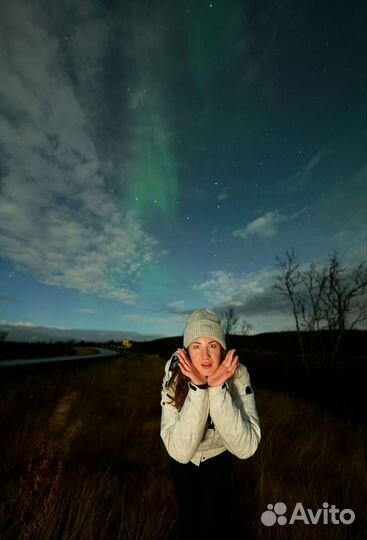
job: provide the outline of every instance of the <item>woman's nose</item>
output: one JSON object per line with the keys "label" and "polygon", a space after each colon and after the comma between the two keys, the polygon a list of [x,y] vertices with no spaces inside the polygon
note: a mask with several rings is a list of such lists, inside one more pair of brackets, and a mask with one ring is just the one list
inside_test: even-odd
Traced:
{"label": "woman's nose", "polygon": [[210,355],[208,349],[204,347],[202,350],[202,354],[203,358],[208,358]]}

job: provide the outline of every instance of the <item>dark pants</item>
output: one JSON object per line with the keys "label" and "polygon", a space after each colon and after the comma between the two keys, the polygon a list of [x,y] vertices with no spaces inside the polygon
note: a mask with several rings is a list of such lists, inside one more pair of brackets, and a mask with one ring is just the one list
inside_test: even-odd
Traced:
{"label": "dark pants", "polygon": [[218,456],[208,459],[197,466],[192,463],[182,464],[173,459],[169,458],[179,511],[179,521],[180,540],[193,540],[197,538],[201,540],[211,539],[220,537],[224,538],[231,538],[230,515],[231,460],[233,456],[226,450]]}

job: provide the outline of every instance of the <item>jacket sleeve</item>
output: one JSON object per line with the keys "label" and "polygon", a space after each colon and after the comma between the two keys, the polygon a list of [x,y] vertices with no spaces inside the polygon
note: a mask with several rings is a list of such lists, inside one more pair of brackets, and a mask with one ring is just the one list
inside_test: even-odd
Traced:
{"label": "jacket sleeve", "polygon": [[233,398],[229,392],[226,385],[224,388],[220,386],[209,388],[209,405],[211,417],[221,437],[226,448],[240,459],[246,459],[255,453],[261,438],[261,434],[258,415],[253,391],[251,387],[250,378],[246,367],[241,364],[237,369],[237,374]]}
{"label": "jacket sleeve", "polygon": [[180,413],[171,402],[174,393],[166,388],[170,378],[169,366],[170,360],[165,365],[165,375],[163,381],[161,395],[161,424],[160,435],[169,455],[180,463],[188,463],[192,458],[196,452],[205,432],[209,410],[209,404],[208,391],[199,389],[195,390],[190,388]]}

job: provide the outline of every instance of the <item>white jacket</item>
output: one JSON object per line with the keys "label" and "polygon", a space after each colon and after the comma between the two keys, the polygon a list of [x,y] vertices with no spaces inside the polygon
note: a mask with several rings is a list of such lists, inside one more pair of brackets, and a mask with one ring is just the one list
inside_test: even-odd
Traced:
{"label": "white jacket", "polygon": [[165,365],[165,374],[163,380],[161,395],[161,402],[162,410],[160,435],[169,455],[179,462],[186,463],[190,461],[198,466],[204,461],[218,455],[227,449],[238,458],[245,459],[253,455],[258,446],[261,436],[258,414],[256,408],[255,399],[247,368],[239,363],[235,374],[222,386],[210,387],[206,389],[200,389],[190,382],[187,396],[180,412],[175,407],[171,401],[174,394],[171,389],[167,389],[174,365],[178,363],[175,352]]}

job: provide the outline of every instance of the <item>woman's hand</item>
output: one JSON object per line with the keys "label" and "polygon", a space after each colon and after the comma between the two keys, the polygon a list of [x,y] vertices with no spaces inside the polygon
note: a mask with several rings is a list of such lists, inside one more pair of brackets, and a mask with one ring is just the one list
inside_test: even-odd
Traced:
{"label": "woman's hand", "polygon": [[235,349],[231,349],[227,354],[225,358],[214,373],[208,377],[207,382],[209,386],[217,386],[222,385],[226,381],[232,377],[236,370],[238,366],[238,356],[234,357]]}
{"label": "woman's hand", "polygon": [[179,366],[183,375],[190,378],[193,383],[197,385],[205,384],[207,381],[207,377],[198,372],[198,371],[193,364],[186,354],[182,349],[177,350],[177,355],[179,358]]}

